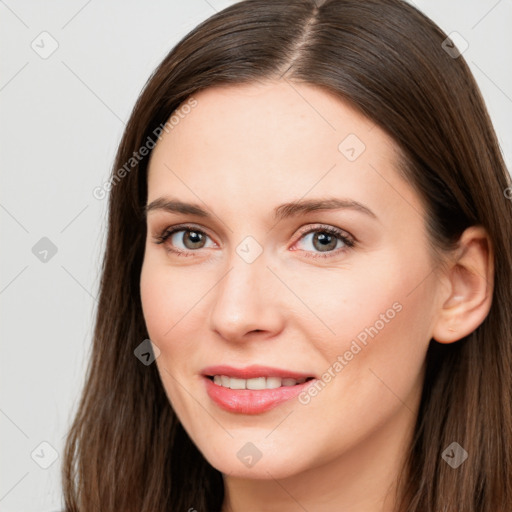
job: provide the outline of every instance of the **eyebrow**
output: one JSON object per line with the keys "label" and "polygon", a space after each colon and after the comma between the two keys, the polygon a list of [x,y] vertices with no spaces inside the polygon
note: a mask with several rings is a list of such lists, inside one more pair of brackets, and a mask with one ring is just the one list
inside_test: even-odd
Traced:
{"label": "eyebrow", "polygon": [[[365,214],[377,220],[376,214],[365,205],[352,199],[336,198],[326,198],[324,199],[318,199],[300,200],[280,205],[273,210],[274,220],[281,220],[302,214],[320,210],[331,210],[348,209],[357,211]],[[150,211],[165,211],[171,213],[176,213],[187,214],[205,218],[211,218],[212,216],[209,212],[197,204],[188,203],[173,199],[161,197],[156,199],[144,207],[144,213],[145,217]]]}

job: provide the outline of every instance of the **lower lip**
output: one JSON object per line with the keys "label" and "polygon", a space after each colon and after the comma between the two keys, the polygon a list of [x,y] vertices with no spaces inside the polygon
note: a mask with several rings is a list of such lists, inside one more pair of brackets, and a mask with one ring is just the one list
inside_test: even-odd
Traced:
{"label": "lower lip", "polygon": [[207,393],[212,400],[221,408],[230,412],[244,414],[258,414],[269,410],[277,406],[281,403],[293,399],[308,387],[315,379],[300,384],[272,389],[254,390],[234,390],[215,384],[209,377],[204,377]]}

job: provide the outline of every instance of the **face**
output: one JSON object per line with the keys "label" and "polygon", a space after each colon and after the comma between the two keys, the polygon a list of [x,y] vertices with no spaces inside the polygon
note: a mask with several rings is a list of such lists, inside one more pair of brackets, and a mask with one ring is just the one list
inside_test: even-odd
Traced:
{"label": "face", "polygon": [[432,332],[436,289],[427,242],[425,215],[419,195],[396,173],[395,146],[388,135],[332,94],[314,86],[279,82],[209,88],[195,95],[198,104],[163,134],[152,153],[148,173],[147,238],[140,285],[143,310],[149,336],[161,352],[156,362],[166,394],[189,436],[212,465],[227,475],[255,478],[283,478],[343,459],[365,448],[368,456],[412,430],[422,386],[425,355]]}

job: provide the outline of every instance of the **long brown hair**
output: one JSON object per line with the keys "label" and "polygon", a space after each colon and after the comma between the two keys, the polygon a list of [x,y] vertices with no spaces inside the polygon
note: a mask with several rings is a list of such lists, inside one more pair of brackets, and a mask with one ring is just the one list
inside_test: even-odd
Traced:
{"label": "long brown hair", "polygon": [[[173,48],[147,82],[133,110],[117,153],[110,186],[108,232],[92,351],[82,397],[68,435],[63,466],[63,487],[67,512],[120,511],[148,512],[190,510],[213,512],[220,510],[224,495],[222,475],[207,463],[185,432],[168,402],[155,364],[144,366],[134,355],[134,349],[148,337],[141,308],[139,282],[147,231],[143,211],[147,196],[146,172],[149,155],[130,161],[183,102],[197,91],[214,85],[237,84],[281,78],[320,86],[338,95],[392,136],[402,153],[402,164],[399,169],[426,202],[430,242],[438,250],[452,248],[465,228],[476,224],[486,228],[494,248],[495,280],[491,310],[481,325],[463,340],[445,345],[432,340],[427,355],[427,370],[414,436],[402,474],[397,509],[404,512],[510,512],[512,508],[512,281],[512,203],[503,193],[511,184],[484,101],[464,59],[446,51],[446,34],[415,8],[401,0],[328,0],[316,6],[312,0],[246,0],[228,7],[200,24]],[[442,459],[442,452],[454,441],[468,451],[468,460],[455,470]]]}

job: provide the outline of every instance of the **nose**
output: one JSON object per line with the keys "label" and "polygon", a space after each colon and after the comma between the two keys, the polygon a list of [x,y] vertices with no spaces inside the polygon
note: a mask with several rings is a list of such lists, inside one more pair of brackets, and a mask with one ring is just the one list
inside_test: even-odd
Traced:
{"label": "nose", "polygon": [[278,303],[279,297],[283,297],[283,290],[279,288],[280,283],[272,271],[268,269],[264,253],[251,263],[247,263],[235,253],[231,259],[229,270],[216,286],[210,318],[210,328],[225,340],[231,342],[241,342],[251,340],[256,335],[259,339],[276,335],[282,330],[285,316],[285,309],[282,303]]}

